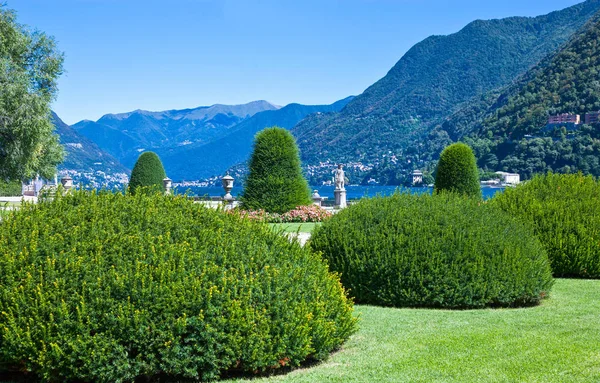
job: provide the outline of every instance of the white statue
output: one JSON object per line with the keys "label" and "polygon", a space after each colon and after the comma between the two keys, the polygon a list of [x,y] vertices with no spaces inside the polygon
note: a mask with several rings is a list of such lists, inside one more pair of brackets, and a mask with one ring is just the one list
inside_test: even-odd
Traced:
{"label": "white statue", "polygon": [[342,168],[342,164],[339,164],[337,169],[335,171],[335,179],[334,177],[335,182],[335,186],[336,190],[345,190],[344,186],[345,184],[345,174]]}

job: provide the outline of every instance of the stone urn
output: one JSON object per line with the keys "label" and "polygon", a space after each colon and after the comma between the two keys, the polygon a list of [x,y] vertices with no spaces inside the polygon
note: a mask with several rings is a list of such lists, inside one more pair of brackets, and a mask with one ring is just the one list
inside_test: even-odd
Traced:
{"label": "stone urn", "polygon": [[227,175],[222,178],[222,182],[223,190],[224,188],[226,194],[224,195],[223,199],[228,202],[233,201],[233,196],[231,195],[231,191],[233,187],[234,182],[234,178],[229,175]]}

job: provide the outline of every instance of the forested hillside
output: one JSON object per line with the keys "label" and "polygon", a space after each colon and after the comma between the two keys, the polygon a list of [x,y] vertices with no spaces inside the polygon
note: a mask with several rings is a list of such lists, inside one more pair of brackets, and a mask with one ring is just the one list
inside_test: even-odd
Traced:
{"label": "forested hillside", "polygon": [[487,97],[488,102],[480,112],[486,112],[490,100],[496,99],[487,92],[508,86],[548,55],[560,47],[600,9],[600,0],[590,0],[564,10],[533,18],[515,17],[499,20],[475,21],[457,33],[447,36],[433,36],[416,45],[406,53],[387,75],[349,103],[341,112],[329,115],[311,115],[292,129],[298,140],[303,159],[307,164],[315,164],[321,161],[348,162],[358,161],[374,165],[372,172],[364,177],[380,176],[391,171],[397,173],[383,177],[394,183],[416,168],[423,168],[436,159],[442,147],[454,138],[445,130],[435,128],[463,107],[474,104],[473,99]]}
{"label": "forested hillside", "polygon": [[[534,173],[552,170],[564,172],[579,171],[600,175],[600,126],[583,124],[577,125],[567,124],[547,125],[549,116],[563,113],[580,115],[583,123],[586,113],[598,112],[600,108],[600,15],[596,15],[580,32],[575,34],[570,42],[556,54],[550,57],[526,75],[520,86],[507,89],[495,100],[484,114],[473,113],[467,108],[447,122],[446,126],[463,126],[464,131],[472,131],[464,139],[476,149],[481,167],[493,170],[503,170],[517,172],[528,178]],[[466,120],[462,123],[456,120]]]}

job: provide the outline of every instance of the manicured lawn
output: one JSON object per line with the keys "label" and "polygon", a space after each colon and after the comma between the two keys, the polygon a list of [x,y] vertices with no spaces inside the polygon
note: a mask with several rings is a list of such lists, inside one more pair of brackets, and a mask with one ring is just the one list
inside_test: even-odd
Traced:
{"label": "manicured lawn", "polygon": [[537,307],[520,309],[493,309],[478,311],[453,311],[410,309],[398,309],[357,306],[356,311],[361,318],[359,331],[335,354],[327,361],[319,365],[268,378],[249,380],[231,380],[227,382],[404,382],[600,382],[600,281],[576,280],[557,280],[550,298]]}
{"label": "manicured lawn", "polygon": [[274,229],[272,230],[282,230],[287,233],[305,232],[308,233],[312,232],[316,226],[322,223],[277,223],[269,225]]}
{"label": "manicured lawn", "polygon": [[21,206],[22,202],[20,201],[0,201],[0,207],[9,206]]}

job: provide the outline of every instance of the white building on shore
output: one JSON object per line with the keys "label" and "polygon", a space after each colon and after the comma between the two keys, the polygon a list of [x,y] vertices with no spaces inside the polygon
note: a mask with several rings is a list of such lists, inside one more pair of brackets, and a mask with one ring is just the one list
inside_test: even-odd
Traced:
{"label": "white building on shore", "polygon": [[502,183],[508,185],[516,185],[520,183],[520,175],[515,173],[500,172],[496,172],[496,174],[500,175],[502,178]]}

